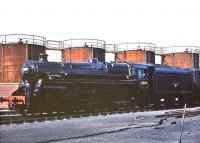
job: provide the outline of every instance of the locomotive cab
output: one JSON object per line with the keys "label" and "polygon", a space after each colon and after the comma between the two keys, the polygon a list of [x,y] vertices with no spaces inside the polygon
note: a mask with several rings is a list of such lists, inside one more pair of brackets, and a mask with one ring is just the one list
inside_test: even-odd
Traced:
{"label": "locomotive cab", "polygon": [[137,83],[140,90],[141,91],[147,91],[147,92],[151,90],[153,86],[153,82],[154,70],[154,66],[146,64],[132,64],[132,68],[134,69],[134,73],[131,74],[137,79]]}
{"label": "locomotive cab", "polygon": [[148,89],[148,69],[146,68],[138,68],[137,71],[138,82],[140,89],[144,90],[147,89]]}

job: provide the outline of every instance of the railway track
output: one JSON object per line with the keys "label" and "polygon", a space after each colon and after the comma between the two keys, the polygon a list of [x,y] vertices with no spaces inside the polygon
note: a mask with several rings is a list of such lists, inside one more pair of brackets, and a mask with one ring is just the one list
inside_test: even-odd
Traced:
{"label": "railway track", "polygon": [[[165,117],[166,118],[173,117],[178,118],[182,118],[184,110],[173,110],[165,112],[165,114],[156,116],[156,118],[161,118]],[[200,115],[200,108],[198,108],[194,110],[186,110],[185,114],[185,118],[192,117]]]}
{"label": "railway track", "polygon": [[[70,114],[68,113],[60,112],[62,113],[54,112],[52,114],[44,113],[37,114],[31,115],[33,114],[27,114],[24,116],[21,114],[19,114],[12,110],[2,111],[0,109],[0,125],[13,124],[19,124],[37,122],[42,122],[46,121],[59,120],[75,118],[87,117],[92,116],[105,115],[120,114],[125,113],[136,112],[153,111],[150,109],[139,109],[137,108],[125,110],[123,108],[119,108],[119,110],[115,111],[102,111],[96,110],[92,112],[82,112],[84,111],[77,112],[77,111]],[[181,118],[183,113],[183,110],[178,109],[176,110],[171,110],[164,113],[165,114],[155,116],[155,118],[171,118],[169,117]],[[200,115],[200,108],[198,108],[194,110],[190,110],[186,111],[185,116],[186,118]]]}
{"label": "railway track", "polygon": [[[62,112],[62,113],[53,112],[52,114],[44,113],[32,115],[33,114],[28,114],[24,116],[21,114],[13,114],[7,113],[9,114],[5,115],[0,114],[0,125],[13,124],[19,124],[26,123],[39,122],[55,120],[60,120],[64,119],[77,118],[93,116],[104,115],[119,114],[133,112],[137,112],[148,111],[144,109],[140,109],[123,110],[120,108],[122,110],[112,111],[101,111],[103,112],[97,111],[86,113],[82,112],[77,112],[77,111],[72,114]],[[7,112],[11,112],[15,113],[16,112],[10,111]],[[0,112],[2,113],[1,110]]]}

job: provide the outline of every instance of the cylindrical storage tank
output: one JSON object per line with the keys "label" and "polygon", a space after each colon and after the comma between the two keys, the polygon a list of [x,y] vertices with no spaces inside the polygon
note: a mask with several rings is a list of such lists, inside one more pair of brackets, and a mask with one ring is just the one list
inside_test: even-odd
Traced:
{"label": "cylindrical storage tank", "polygon": [[88,60],[89,59],[94,58],[98,58],[99,61],[104,62],[105,60],[105,41],[96,39],[70,39],[68,40],[64,40],[63,42],[62,57],[64,62],[83,62]]}
{"label": "cylindrical storage tank", "polygon": [[137,42],[139,43],[125,43],[119,44],[117,45],[116,60],[118,62],[127,62],[144,63],[150,63],[154,64],[155,62],[155,44],[151,43],[143,43]]}
{"label": "cylindrical storage tank", "polygon": [[0,35],[0,86],[0,92],[1,92],[0,96],[9,95],[15,90],[20,81],[21,77],[21,72],[22,64],[23,64],[25,60],[38,60],[39,58],[39,54],[45,52],[45,38],[40,36],[21,34],[10,34],[8,35]]}
{"label": "cylindrical storage tank", "polygon": [[21,71],[21,67],[25,60],[38,60],[39,58],[39,54],[45,52],[45,38],[40,36],[20,34],[11,34],[9,35],[1,35],[0,37],[1,47],[0,45],[1,61],[1,66],[0,64],[1,70],[1,74],[4,76],[1,76],[0,82],[3,83],[17,83],[19,82],[21,77],[20,75]]}
{"label": "cylindrical storage tank", "polygon": [[22,43],[12,43],[8,44],[1,44],[0,48],[2,56],[1,57],[2,60],[1,65],[1,71],[2,75],[0,81],[2,83],[18,83],[20,80],[21,66],[23,62],[26,58],[26,45]]}
{"label": "cylindrical storage tank", "polygon": [[200,48],[196,46],[174,46],[170,47],[165,47],[165,53],[163,57],[163,64],[167,64],[165,65],[181,68],[199,68],[199,58]]}

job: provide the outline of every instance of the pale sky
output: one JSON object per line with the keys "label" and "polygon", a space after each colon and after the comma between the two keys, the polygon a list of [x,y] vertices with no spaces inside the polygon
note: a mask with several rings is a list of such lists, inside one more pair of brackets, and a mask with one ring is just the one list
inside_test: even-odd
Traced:
{"label": "pale sky", "polygon": [[1,6],[0,11],[1,22],[0,23],[0,34],[20,33],[40,35],[46,37],[47,39],[60,40],[75,38],[95,38],[102,39],[110,43],[133,42],[141,41],[154,43],[158,46],[185,45],[200,45],[200,0],[1,0],[0,3]]}
{"label": "pale sky", "polygon": [[140,42],[150,42],[154,43],[158,46],[188,45],[192,45],[200,46],[200,0],[0,0],[0,19],[1,17],[0,26],[0,34],[22,33],[27,34],[33,34],[43,36],[51,40],[63,40],[73,38],[95,38],[104,40],[108,43]]}

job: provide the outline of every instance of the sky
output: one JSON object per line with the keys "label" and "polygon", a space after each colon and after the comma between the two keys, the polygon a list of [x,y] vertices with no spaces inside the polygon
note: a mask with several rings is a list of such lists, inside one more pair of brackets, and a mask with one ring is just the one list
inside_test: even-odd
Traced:
{"label": "sky", "polygon": [[31,34],[43,36],[50,40],[64,40],[74,38],[95,38],[104,40],[108,43],[145,42],[150,42],[155,44],[160,47],[185,45],[200,46],[200,0],[1,0],[0,3],[1,6],[0,11],[1,22],[0,23],[0,35],[5,34],[17,33]]}
{"label": "sky", "polygon": [[0,11],[1,22],[0,23],[0,34],[20,33],[40,35],[46,37],[47,39],[62,40],[73,38],[95,38],[104,40],[108,43],[139,42],[138,41],[155,43],[158,46],[187,45],[200,45],[200,1],[198,0],[1,0],[0,3],[1,6]]}

